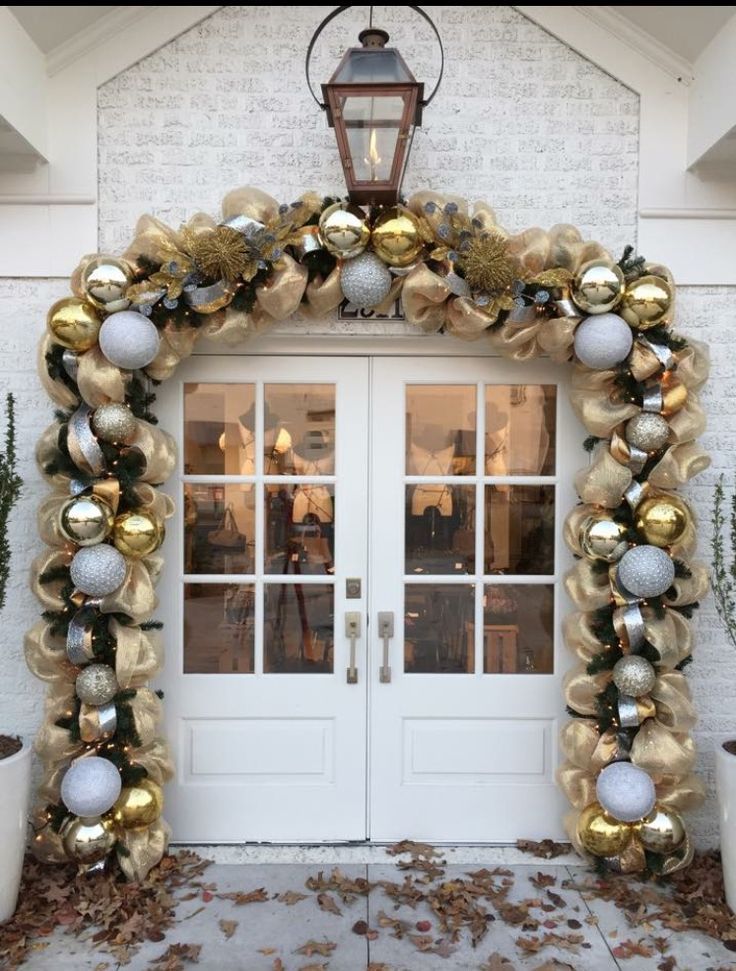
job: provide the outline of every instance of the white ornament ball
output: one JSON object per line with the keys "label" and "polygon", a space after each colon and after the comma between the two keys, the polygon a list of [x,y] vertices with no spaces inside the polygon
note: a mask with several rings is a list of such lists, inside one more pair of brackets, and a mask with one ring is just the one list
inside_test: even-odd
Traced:
{"label": "white ornament ball", "polygon": [[656,683],[656,672],[652,664],[645,658],[639,655],[628,655],[621,658],[614,666],[612,674],[613,681],[620,693],[634,697],[639,697],[650,693]]}
{"label": "white ornament ball", "polygon": [[372,308],[378,305],[388,296],[392,283],[392,276],[385,264],[373,252],[367,252],[343,263],[340,273],[340,281],[343,294],[350,303],[360,308]]}
{"label": "white ornament ball", "polygon": [[645,771],[629,762],[614,762],[603,769],[596,782],[596,792],[598,800],[605,811],[619,821],[628,822],[636,822],[649,814],[654,807],[656,799],[654,783]]}
{"label": "white ornament ball", "polygon": [[619,561],[618,570],[618,580],[625,590],[638,598],[655,597],[662,595],[671,587],[675,577],[675,568],[673,560],[665,550],[651,545],[641,545],[628,550]]}
{"label": "white ornament ball", "polygon": [[151,363],[158,354],[160,340],[158,332],[152,321],[136,311],[124,310],[110,315],[104,320],[99,333],[99,344],[103,354],[111,363],[120,368],[130,370],[140,369]]}
{"label": "white ornament ball", "polygon": [[119,771],[110,760],[95,756],[90,756],[76,760],[69,768],[61,781],[61,798],[68,810],[72,813],[83,818],[96,817],[106,812],[115,804],[121,793],[121,779]]}
{"label": "white ornament ball", "polygon": [[613,367],[626,359],[632,347],[633,337],[631,329],[623,318],[613,313],[604,313],[586,318],[576,329],[574,337],[574,347],[577,358],[590,369],[603,370]]}
{"label": "white ornament ball", "polygon": [[119,688],[115,672],[110,665],[94,663],[82,669],[77,677],[75,687],[77,697],[85,704],[99,707],[111,701],[117,693]]}
{"label": "white ornament ball", "polygon": [[77,589],[90,596],[103,597],[117,590],[125,579],[127,571],[126,558],[114,547],[106,543],[79,549],[72,560],[70,569],[71,579]]}

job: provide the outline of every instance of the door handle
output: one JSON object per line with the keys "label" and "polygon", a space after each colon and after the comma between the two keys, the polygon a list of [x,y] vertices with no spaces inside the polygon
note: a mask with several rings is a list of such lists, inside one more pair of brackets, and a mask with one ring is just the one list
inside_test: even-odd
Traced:
{"label": "door handle", "polygon": [[358,684],[358,670],[356,664],[356,643],[361,631],[361,616],[360,612],[346,612],[345,617],[345,634],[350,643],[350,650],[349,665],[347,669],[347,684]]}
{"label": "door handle", "polygon": [[378,612],[378,631],[383,643],[383,662],[379,670],[379,679],[381,683],[391,683],[391,669],[389,665],[389,641],[394,635],[394,616],[393,612]]}

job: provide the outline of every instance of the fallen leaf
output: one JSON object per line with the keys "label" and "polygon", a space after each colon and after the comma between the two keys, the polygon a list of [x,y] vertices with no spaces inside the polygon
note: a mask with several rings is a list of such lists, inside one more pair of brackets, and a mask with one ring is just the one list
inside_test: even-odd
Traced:
{"label": "fallen leaf", "polygon": [[515,971],[514,965],[504,956],[497,952],[493,952],[484,964],[480,965],[479,971]]}
{"label": "fallen leaf", "polygon": [[308,957],[316,955],[325,957],[329,957],[336,948],[337,944],[329,941],[319,942],[310,939],[310,940],[293,952]]}
{"label": "fallen leaf", "polygon": [[275,953],[278,949],[270,947],[266,947],[258,949],[258,953],[260,953],[266,956],[269,956]]}
{"label": "fallen leaf", "polygon": [[571,844],[558,842],[549,839],[545,839],[541,841],[523,840],[517,840],[516,847],[521,851],[539,857],[546,859],[552,859],[558,856],[564,855],[572,851]]}
{"label": "fallen leaf", "polygon": [[317,897],[317,901],[319,906],[323,911],[331,913],[337,916],[341,916],[342,912],[336,903],[333,897],[332,897],[327,893],[320,893]]}
{"label": "fallen leaf", "polygon": [[372,941],[376,940],[379,936],[379,932],[375,930],[368,930],[365,936],[367,940]]}
{"label": "fallen leaf", "polygon": [[441,957],[446,958],[450,956],[456,951],[456,947],[445,938],[441,938],[435,941],[431,936],[425,935],[415,935],[409,934],[408,938],[421,953],[426,953],[435,954]]}
{"label": "fallen leaf", "polygon": [[279,958],[275,958],[272,967],[272,971],[285,971],[285,967],[282,960]]}
{"label": "fallen leaf", "polygon": [[[388,915],[381,909],[377,915],[377,920],[379,927],[391,928],[392,932],[391,936],[397,939],[402,939],[410,927],[409,923],[398,918],[394,918]],[[420,926],[417,923],[417,928]]]}
{"label": "fallen leaf", "polygon": [[307,899],[307,895],[293,891],[287,891],[280,894],[275,898],[279,903],[281,903],[291,907],[302,900]]}
{"label": "fallen leaf", "polygon": [[202,949],[202,945],[192,944],[175,943],[170,945],[164,953],[149,963],[149,968],[159,971],[181,971],[186,963],[199,963],[199,957]]}
{"label": "fallen leaf", "polygon": [[627,959],[635,956],[648,957],[654,956],[655,951],[653,947],[642,940],[635,942],[631,940],[627,940],[622,942],[612,949],[612,953],[616,959]]}
{"label": "fallen leaf", "polygon": [[327,971],[328,964],[324,963],[317,964],[313,963],[312,964],[306,965],[300,967],[299,971]]}
{"label": "fallen leaf", "polygon": [[557,879],[554,875],[540,871],[539,870],[535,876],[530,877],[530,882],[538,889],[542,889],[555,885]]}
{"label": "fallen leaf", "polygon": [[265,902],[269,900],[269,893],[263,888],[259,888],[248,892],[240,891],[234,892],[220,893],[216,894],[219,899],[224,899],[232,901],[237,906],[241,906],[261,902]]}
{"label": "fallen leaf", "polygon": [[238,926],[238,922],[233,920],[219,919],[219,926],[227,939],[232,938]]}

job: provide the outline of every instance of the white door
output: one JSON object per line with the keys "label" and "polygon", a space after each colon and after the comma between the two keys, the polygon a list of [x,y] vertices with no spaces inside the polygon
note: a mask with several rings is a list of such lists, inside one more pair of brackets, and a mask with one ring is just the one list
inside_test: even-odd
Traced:
{"label": "white door", "polygon": [[554,784],[557,729],[562,710],[560,616],[564,607],[560,579],[569,562],[561,543],[561,521],[574,501],[572,474],[582,457],[579,447],[561,439],[560,428],[575,429],[566,394],[557,394],[558,369],[547,363],[517,365],[482,357],[434,359],[378,359],[373,362],[370,580],[370,832],[373,840],[390,841],[408,836],[422,841],[492,842],[561,835],[562,799]]}
{"label": "white door", "polygon": [[[167,812],[177,841],[208,842],[348,840],[366,838],[366,747],[365,588],[367,545],[368,360],[337,358],[195,357],[184,364],[159,398],[162,427],[176,430],[181,449],[178,472],[168,484],[180,510],[163,548],[168,563],[161,589],[167,655],[164,681],[168,732],[174,747],[177,777],[167,791]],[[357,679],[347,677],[350,650],[345,614],[353,611],[358,624]],[[362,580],[360,591],[346,580]]]}

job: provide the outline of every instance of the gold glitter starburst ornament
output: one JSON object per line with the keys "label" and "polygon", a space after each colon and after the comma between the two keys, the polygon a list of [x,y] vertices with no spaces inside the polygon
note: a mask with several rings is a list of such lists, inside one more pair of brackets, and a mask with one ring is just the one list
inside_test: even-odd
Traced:
{"label": "gold glitter starburst ornament", "polygon": [[197,267],[204,276],[217,280],[223,279],[233,282],[247,271],[252,260],[246,240],[240,232],[228,226],[218,226],[212,230],[199,233],[191,239],[190,253]]}
{"label": "gold glitter starburst ornament", "polygon": [[518,262],[508,252],[508,241],[499,234],[485,234],[477,236],[470,240],[466,251],[461,258],[466,280],[473,291],[479,291],[494,296],[498,296],[511,289],[519,274]]}

